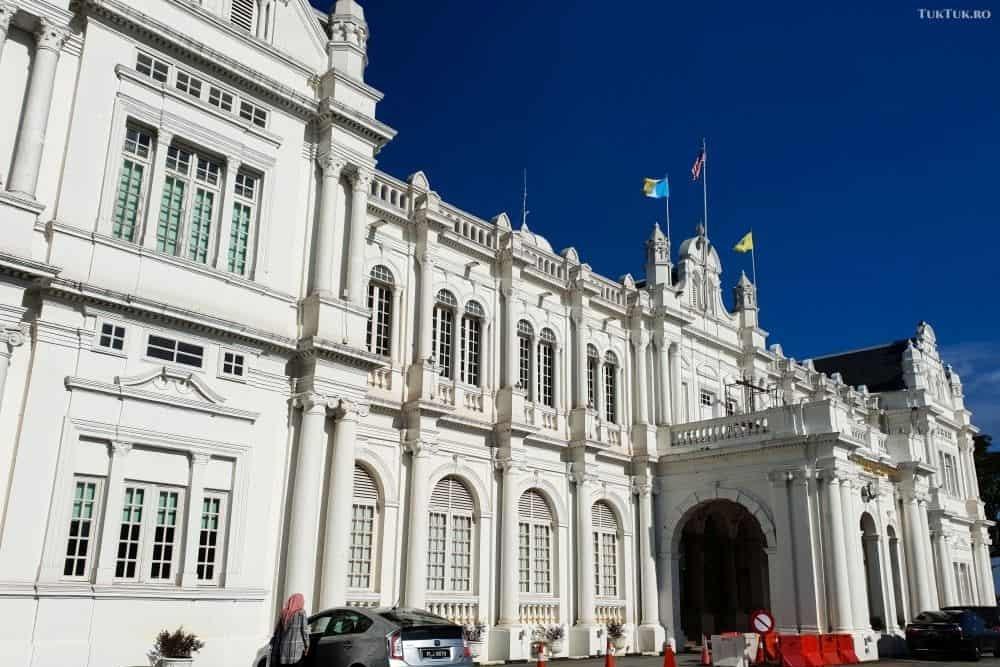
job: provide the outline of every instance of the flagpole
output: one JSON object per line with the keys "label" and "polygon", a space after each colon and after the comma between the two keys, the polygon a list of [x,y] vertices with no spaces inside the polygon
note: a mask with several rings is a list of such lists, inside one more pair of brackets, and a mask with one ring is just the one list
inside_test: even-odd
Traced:
{"label": "flagpole", "polygon": [[[752,244],[751,249],[752,268],[753,282],[756,291],[757,285],[756,271],[755,256],[755,250]],[[750,232],[752,236],[752,227]]]}
{"label": "flagpole", "polygon": [[707,151],[705,138],[703,136],[702,155],[702,171],[703,193],[704,221],[705,233],[706,239],[708,236],[708,227],[709,225],[707,209]]}
{"label": "flagpole", "polygon": [[666,234],[668,241],[671,237],[670,230],[670,206],[669,183],[669,175],[665,173],[665,182],[667,186],[666,209]]}

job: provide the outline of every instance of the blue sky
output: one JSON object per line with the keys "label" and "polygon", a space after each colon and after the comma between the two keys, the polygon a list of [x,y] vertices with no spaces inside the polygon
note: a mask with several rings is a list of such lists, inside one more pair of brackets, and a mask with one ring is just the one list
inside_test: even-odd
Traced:
{"label": "blue sky", "polygon": [[921,318],[934,325],[943,352],[961,374],[976,423],[1000,437],[1000,272],[994,264],[1000,242],[996,157],[1000,154],[1000,89],[995,83],[1000,59],[1000,7],[989,22],[929,21],[920,19],[917,5],[895,1],[868,3],[597,2],[504,2],[363,0],[371,32],[367,81],[387,94],[377,115],[400,132],[379,156],[380,167],[400,177],[422,169],[443,198],[485,218],[505,210],[519,218],[522,167],[528,168],[530,225],[558,250],[572,244],[596,271],[614,277],[643,272],[643,243],[663,208],[640,195],[641,177],[671,173],[673,247],[692,233],[701,213],[701,187],[690,184],[688,172],[702,135],[709,139],[709,231],[723,258],[725,298],[750,258],[728,250],[752,226],[756,238],[762,326],[796,359],[873,345],[912,335]]}

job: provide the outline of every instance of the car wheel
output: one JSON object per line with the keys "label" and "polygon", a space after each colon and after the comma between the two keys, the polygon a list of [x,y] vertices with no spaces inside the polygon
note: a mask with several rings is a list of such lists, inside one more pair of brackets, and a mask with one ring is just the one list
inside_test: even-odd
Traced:
{"label": "car wheel", "polygon": [[973,646],[970,652],[969,657],[970,661],[979,661],[982,653],[980,645],[978,643]]}

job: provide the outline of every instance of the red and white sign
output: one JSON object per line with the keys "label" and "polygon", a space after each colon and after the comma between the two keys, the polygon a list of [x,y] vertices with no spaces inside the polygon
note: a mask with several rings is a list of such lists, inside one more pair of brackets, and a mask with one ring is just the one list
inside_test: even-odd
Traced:
{"label": "red and white sign", "polygon": [[751,616],[751,626],[753,631],[760,634],[768,634],[774,631],[775,624],[773,616],[766,610],[762,609],[754,612]]}

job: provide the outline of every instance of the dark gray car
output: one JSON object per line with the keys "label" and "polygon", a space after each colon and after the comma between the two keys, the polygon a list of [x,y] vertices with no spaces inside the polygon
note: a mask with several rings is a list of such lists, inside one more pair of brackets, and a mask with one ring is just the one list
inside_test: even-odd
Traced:
{"label": "dark gray car", "polygon": [[[309,618],[310,638],[309,652],[302,664],[307,667],[470,667],[474,664],[461,626],[425,611],[405,608],[366,608],[340,607],[319,612]],[[255,667],[268,667],[268,646],[260,650],[254,662]]]}

